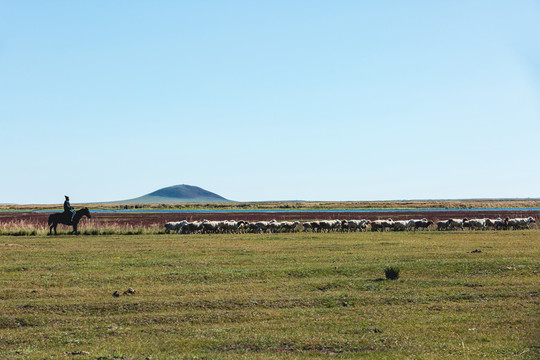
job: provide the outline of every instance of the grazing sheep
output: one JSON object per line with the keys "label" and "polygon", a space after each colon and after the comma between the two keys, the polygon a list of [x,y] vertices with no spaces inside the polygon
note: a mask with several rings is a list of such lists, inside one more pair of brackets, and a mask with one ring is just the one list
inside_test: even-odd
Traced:
{"label": "grazing sheep", "polygon": [[450,224],[450,220],[446,220],[444,221],[439,221],[436,223],[438,232],[439,231],[448,230]]}
{"label": "grazing sheep", "polygon": [[390,218],[386,220],[376,220],[371,222],[371,230],[372,232],[382,230],[380,231],[385,231],[385,230],[393,227],[393,220]]}
{"label": "grazing sheep", "polygon": [[449,222],[449,228],[452,229],[461,229],[463,232],[464,228],[464,225],[466,225],[468,221],[467,217],[463,219],[450,219]]}
{"label": "grazing sheep", "polygon": [[304,232],[308,232],[306,231],[311,230],[313,231],[313,226],[312,228],[311,222],[306,222],[302,223],[302,226],[304,230]]}
{"label": "grazing sheep", "polygon": [[481,230],[486,230],[487,226],[486,224],[488,219],[469,219],[467,223],[469,228],[472,230],[480,229]]}
{"label": "grazing sheep", "polygon": [[533,217],[530,217],[526,218],[519,218],[507,219],[508,228],[510,228],[510,226],[513,230],[522,229],[526,229],[524,228],[530,229],[530,225],[531,223],[535,223],[535,219]]}
{"label": "grazing sheep", "polygon": [[183,229],[183,233],[192,234],[194,234],[200,232],[202,229],[202,223],[197,221],[193,222],[189,222],[185,225]]}
{"label": "grazing sheep", "polygon": [[367,226],[371,223],[369,220],[361,219],[363,220],[351,220],[347,221],[346,227],[349,232],[352,231],[365,231],[367,230]]}
{"label": "grazing sheep", "polygon": [[[191,222],[185,220],[177,222],[165,222],[165,233],[170,235],[171,231],[183,234],[208,233],[238,233],[249,232],[253,233],[296,232],[300,226],[303,231],[322,232],[342,232],[367,231],[367,227],[371,225],[371,231],[403,231],[423,229],[429,228],[434,222],[424,218],[417,219],[393,221],[392,219],[370,221],[365,219],[357,220],[322,220],[305,222],[289,221],[278,222],[277,220],[252,222],[231,220],[217,221],[211,221],[207,220]],[[529,229],[536,222],[534,218],[507,218],[503,219],[499,218],[495,219],[451,219],[438,221],[436,225],[438,231],[449,230],[462,230],[466,227],[472,230],[484,230],[488,229],[501,230],[508,230]]]}
{"label": "grazing sheep", "polygon": [[281,223],[280,232],[294,232],[296,229],[299,224],[300,226],[300,222],[296,221],[294,222],[283,222]]}
{"label": "grazing sheep", "polygon": [[401,221],[394,221],[393,223],[393,227],[394,231],[404,231],[408,230],[412,227],[414,226],[414,220],[405,220]]}
{"label": "grazing sheep", "polygon": [[423,219],[418,220],[414,220],[414,231],[416,231],[418,229],[425,229],[429,228],[429,226],[433,224],[433,221],[423,218]]}
{"label": "grazing sheep", "polygon": [[507,222],[507,220],[504,220],[500,218],[494,219],[488,219],[490,218],[486,219],[486,228],[492,228],[496,230],[500,230],[502,229],[506,230],[508,225]]}
{"label": "grazing sheep", "polygon": [[187,221],[183,220],[185,221],[177,222],[169,222],[165,223],[165,233],[169,234],[171,230],[174,230],[176,234],[177,233],[187,224]]}

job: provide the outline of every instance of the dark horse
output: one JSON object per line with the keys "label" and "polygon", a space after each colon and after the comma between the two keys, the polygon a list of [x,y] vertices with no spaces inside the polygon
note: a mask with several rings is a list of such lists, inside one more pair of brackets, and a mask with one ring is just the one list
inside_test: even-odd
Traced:
{"label": "dark horse", "polygon": [[48,225],[50,226],[50,230],[49,235],[52,234],[53,229],[56,236],[56,229],[58,224],[71,225],[73,226],[73,233],[77,233],[77,226],[80,220],[84,216],[88,216],[86,217],[91,218],[91,216],[88,208],[84,208],[77,211],[76,212],[73,218],[73,221],[71,222],[71,213],[54,213],[50,215],[48,221]]}

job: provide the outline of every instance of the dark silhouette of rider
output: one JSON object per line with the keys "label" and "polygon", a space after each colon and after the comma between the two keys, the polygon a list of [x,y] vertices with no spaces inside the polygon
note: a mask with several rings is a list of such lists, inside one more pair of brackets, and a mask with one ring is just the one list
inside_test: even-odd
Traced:
{"label": "dark silhouette of rider", "polygon": [[75,215],[75,211],[73,207],[71,205],[69,201],[69,196],[65,195],[64,208],[64,212],[66,216],[67,220],[68,218],[71,224]]}

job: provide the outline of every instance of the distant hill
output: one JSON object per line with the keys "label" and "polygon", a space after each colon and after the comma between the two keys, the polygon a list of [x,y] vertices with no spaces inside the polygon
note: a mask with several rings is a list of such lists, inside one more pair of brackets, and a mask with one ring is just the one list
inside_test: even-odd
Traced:
{"label": "distant hill", "polygon": [[141,204],[148,203],[201,203],[224,202],[230,202],[232,201],[221,196],[196,186],[182,184],[163,188],[140,197],[128,200],[116,201],[113,203],[126,203],[124,204],[135,203]]}

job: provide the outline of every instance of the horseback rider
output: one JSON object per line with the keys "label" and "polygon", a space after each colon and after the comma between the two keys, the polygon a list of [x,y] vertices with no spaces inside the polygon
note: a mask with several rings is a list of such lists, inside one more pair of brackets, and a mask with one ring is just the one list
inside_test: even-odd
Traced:
{"label": "horseback rider", "polygon": [[69,201],[69,196],[65,195],[64,208],[64,213],[67,219],[69,219],[69,222],[72,223],[75,215],[75,211],[73,207],[71,205]]}

